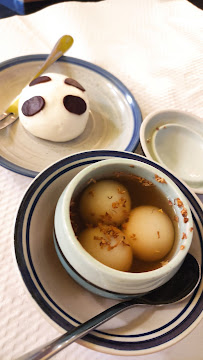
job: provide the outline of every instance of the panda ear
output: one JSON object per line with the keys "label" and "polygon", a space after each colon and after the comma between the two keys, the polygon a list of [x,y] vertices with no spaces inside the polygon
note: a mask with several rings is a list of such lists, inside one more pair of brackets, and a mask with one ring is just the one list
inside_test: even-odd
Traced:
{"label": "panda ear", "polygon": [[29,86],[31,86],[42,83],[46,82],[51,81],[51,78],[48,76],[41,76],[39,77],[38,77],[32,81],[30,82]]}
{"label": "panda ear", "polygon": [[81,91],[85,91],[84,87],[79,83],[75,80],[71,78],[66,78],[64,81],[65,84],[73,86],[81,90]]}
{"label": "panda ear", "polygon": [[64,97],[63,100],[64,107],[70,112],[79,115],[81,115],[86,111],[87,107],[86,103],[81,97],[70,95],[68,95]]}

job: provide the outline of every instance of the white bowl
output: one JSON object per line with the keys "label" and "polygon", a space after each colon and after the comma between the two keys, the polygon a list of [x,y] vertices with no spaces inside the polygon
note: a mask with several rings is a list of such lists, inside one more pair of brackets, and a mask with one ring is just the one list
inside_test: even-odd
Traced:
{"label": "white bowl", "polygon": [[[156,169],[151,165],[146,164],[140,161],[124,159],[111,159],[100,161],[87,167],[74,177],[67,186],[60,197],[56,207],[55,216],[55,233],[54,237],[56,250],[59,258],[66,271],[81,285],[87,289],[97,294],[111,298],[127,298],[148,292],[160,286],[169,280],[177,271],[181,265],[190,247],[192,239],[192,233],[190,229],[193,227],[193,223],[191,213],[186,198],[180,190],[172,180],[162,172]],[[119,171],[136,175],[146,179],[153,183],[160,189],[167,199],[172,201],[175,212],[179,219],[178,226],[178,237],[172,257],[167,264],[155,270],[139,273],[124,272],[113,269],[101,263],[90,255],[82,246],[78,240],[72,228],[70,216],[70,205],[71,201],[86,185],[91,178],[96,180],[101,179],[105,176],[107,178],[112,176],[114,172],[119,172]],[[184,219],[181,213],[182,208],[177,206],[175,199],[180,198],[187,212],[187,224]],[[165,179],[166,183],[157,182],[155,178],[155,174]],[[187,234],[183,240],[183,233]]]}
{"label": "white bowl", "polygon": [[203,120],[196,116],[187,112],[169,109],[153,112],[147,116],[142,123],[140,130],[140,140],[144,153],[148,158],[158,162],[183,180],[198,194],[203,194],[203,124]]}

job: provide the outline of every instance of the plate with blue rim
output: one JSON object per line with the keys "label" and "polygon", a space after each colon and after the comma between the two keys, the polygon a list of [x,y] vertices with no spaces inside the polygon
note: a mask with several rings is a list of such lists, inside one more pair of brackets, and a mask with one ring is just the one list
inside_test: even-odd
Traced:
{"label": "plate with blue rim", "polygon": [[[109,72],[98,66],[86,61],[71,57],[63,56],[48,69],[48,72],[53,72],[66,74],[67,76],[75,79],[83,85],[87,92],[90,104],[90,113],[86,128],[80,136],[70,141],[63,143],[47,141],[36,137],[26,131],[18,120],[6,128],[0,131],[0,164],[8,169],[26,176],[34,177],[41,171],[52,163],[64,157],[84,151],[100,149],[134,151],[139,143],[139,131],[142,119],[141,112],[138,104],[133,95],[121,81]],[[48,55],[31,55],[14,58],[0,64],[0,82],[5,85],[0,88],[0,114],[4,111],[15,97],[20,93],[22,89],[30,80],[47,56]]]}
{"label": "plate with blue rim", "polygon": [[[190,251],[202,266],[203,249],[202,228],[203,220],[202,204],[196,195],[180,180],[159,164],[142,156],[130,152],[109,150],[96,150],[71,155],[53,164],[38,175],[31,184],[24,196],[18,210],[15,227],[14,244],[16,259],[19,271],[24,282],[34,301],[48,320],[62,332],[69,330],[115,304],[115,300],[104,298],[90,293],[75,282],[67,273],[62,266],[56,254],[53,239],[53,219],[56,204],[61,193],[70,180],[85,167],[95,162],[114,157],[132,159],[152,165],[156,169],[160,170],[173,180],[182,191],[188,200],[194,220],[193,239]],[[190,333],[202,319],[203,299],[203,279],[201,278],[200,284],[192,295],[180,303],[161,307],[139,306],[121,313],[78,341],[85,346],[95,350],[115,355],[142,355],[158,351],[176,343]]]}

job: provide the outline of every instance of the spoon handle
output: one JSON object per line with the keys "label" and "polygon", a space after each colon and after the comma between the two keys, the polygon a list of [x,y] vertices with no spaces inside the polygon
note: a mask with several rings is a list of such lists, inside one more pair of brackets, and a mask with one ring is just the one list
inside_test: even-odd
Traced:
{"label": "spoon handle", "polygon": [[40,69],[34,77],[33,80],[42,74],[44,71],[45,70],[58,59],[72,46],[73,42],[73,38],[69,35],[64,35],[58,40],[50,54],[45,61]]}
{"label": "spoon handle", "polygon": [[111,307],[99,314],[82,324],[78,326],[72,330],[57,338],[48,344],[40,347],[20,357],[15,360],[45,360],[50,358],[69,345],[78,339],[84,336],[92,330],[99,326],[123,311],[127,308],[133,307],[136,304],[142,304],[142,301],[139,297],[139,299],[134,298],[134,299],[124,301],[117,304]]}
{"label": "spoon handle", "polygon": [[[34,80],[36,78],[41,75],[44,71],[58,59],[72,46],[73,42],[73,38],[69,35],[63,35],[57,42],[49,55],[38,71],[30,81]],[[9,114],[11,113],[15,115],[15,119],[14,117],[12,122],[10,117],[9,125],[10,124],[15,121],[18,117],[18,108],[19,96],[21,95],[18,95],[9,106],[5,111],[5,113]]]}
{"label": "spoon handle", "polygon": [[199,265],[195,258],[191,254],[187,254],[183,264],[177,272],[168,282],[151,292],[143,296],[137,297],[118,303],[73,329],[74,330],[68,332],[46,345],[38,348],[20,357],[15,360],[44,360],[48,359],[78,339],[84,336],[92,330],[99,326],[123,311],[136,305],[164,305],[178,302],[184,299],[194,291],[199,283],[201,278],[201,270]]}

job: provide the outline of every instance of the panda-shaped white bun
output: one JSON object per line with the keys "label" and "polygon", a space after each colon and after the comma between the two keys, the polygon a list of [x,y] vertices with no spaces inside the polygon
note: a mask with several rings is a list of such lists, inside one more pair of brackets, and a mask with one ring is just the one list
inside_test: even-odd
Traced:
{"label": "panda-shaped white bun", "polygon": [[53,73],[49,73],[35,79],[22,90],[19,102],[19,118],[25,129],[35,136],[48,140],[56,142],[64,142],[78,137],[85,129],[89,115],[89,101],[85,89],[75,80],[61,74]]}

